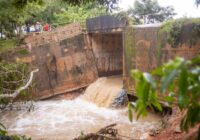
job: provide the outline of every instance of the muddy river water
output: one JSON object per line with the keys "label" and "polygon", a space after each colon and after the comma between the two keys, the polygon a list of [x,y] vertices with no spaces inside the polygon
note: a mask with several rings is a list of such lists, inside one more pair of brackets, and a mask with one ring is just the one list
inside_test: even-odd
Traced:
{"label": "muddy river water", "polygon": [[[0,122],[3,123],[11,134],[17,134],[30,136],[34,140],[70,140],[78,136],[82,133],[88,133],[95,132],[104,127],[108,125],[113,123],[117,123],[116,129],[118,127],[119,134],[124,136],[128,136],[137,139],[143,139],[147,137],[149,131],[155,127],[159,123],[160,117],[154,114],[149,113],[148,117],[142,118],[138,120],[134,119],[133,122],[129,122],[127,107],[122,108],[118,109],[114,109],[102,107],[97,106],[96,104],[85,99],[84,95],[72,100],[55,100],[39,101],[34,103],[34,110],[30,112],[26,110],[14,111],[0,111]],[[132,116],[136,116],[134,112]]]}

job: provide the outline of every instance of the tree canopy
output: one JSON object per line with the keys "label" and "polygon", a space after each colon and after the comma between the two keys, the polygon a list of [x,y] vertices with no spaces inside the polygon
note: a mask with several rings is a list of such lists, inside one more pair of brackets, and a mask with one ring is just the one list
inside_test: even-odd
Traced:
{"label": "tree canopy", "polygon": [[43,10],[43,7],[37,2],[28,3],[23,9],[19,9],[14,6],[12,2],[14,2],[11,0],[1,0],[0,3],[0,32],[6,34],[7,37],[13,36],[14,32],[15,29],[19,26],[23,25],[27,19],[31,17],[37,13]]}
{"label": "tree canopy", "polygon": [[[102,5],[97,2],[90,2],[82,4],[78,6],[74,4],[70,4],[66,2],[63,0],[33,0],[25,1],[27,2],[18,0],[0,0],[0,33],[2,33],[8,38],[15,36],[15,32],[13,31],[19,31],[20,33],[21,27],[22,25],[33,24],[37,22],[38,21],[42,23],[50,23],[55,26],[67,24],[74,22],[78,22],[82,23],[83,26],[85,21],[85,20],[92,17],[107,13],[106,5]],[[24,2],[24,3],[23,8],[19,8],[20,4],[19,5],[17,4],[20,2]],[[16,4],[18,5],[17,7],[16,8]]]}
{"label": "tree canopy", "polygon": [[128,10],[129,15],[136,19],[136,21],[138,21],[146,24],[150,23],[163,22],[165,20],[173,18],[174,15],[176,15],[175,11],[174,13],[174,8],[170,6],[164,7],[160,6],[156,0],[137,0],[134,2],[134,6]]}
{"label": "tree canopy", "polygon": [[[107,6],[108,9],[112,8],[111,9],[115,8],[119,1],[120,0],[62,0],[64,1],[71,5],[77,5],[86,4],[91,2],[95,3],[93,2],[96,2],[101,5]],[[41,4],[45,3],[44,2],[44,0],[13,0],[13,4],[17,7],[21,8],[25,6],[27,3],[32,2],[37,2]]]}
{"label": "tree canopy", "polygon": [[83,25],[85,24],[85,20],[88,18],[89,18],[103,14],[107,13],[106,12],[106,7],[101,5],[96,2],[92,3],[92,2],[84,4],[79,6],[71,5],[70,6],[68,5],[64,2],[60,0],[61,1],[54,1],[46,3],[46,9],[39,13],[34,17],[32,19],[50,23],[55,26],[67,24],[75,22],[79,22]]}

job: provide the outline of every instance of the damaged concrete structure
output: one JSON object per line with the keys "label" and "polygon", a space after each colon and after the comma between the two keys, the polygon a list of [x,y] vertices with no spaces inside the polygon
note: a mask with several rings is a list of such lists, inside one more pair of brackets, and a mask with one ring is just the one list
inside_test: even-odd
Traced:
{"label": "damaged concrete structure", "polygon": [[161,25],[135,26],[128,26],[126,22],[111,16],[102,16],[90,19],[86,22],[87,32],[83,31],[78,23],[68,25],[58,28],[53,31],[30,35],[24,38],[24,44],[22,47],[28,49],[29,54],[15,58],[22,62],[27,63],[32,67],[36,67],[40,70],[38,75],[36,78],[36,86],[34,96],[41,99],[57,94],[63,93],[88,86],[99,77],[115,75],[122,75],[125,88],[134,89],[134,88],[130,81],[130,69],[138,69],[144,71],[150,71],[164,62],[177,56],[183,57],[187,59],[193,58],[199,54],[200,46],[200,40],[198,39],[197,43],[191,47],[184,43],[179,44],[176,48],[172,48],[167,42],[161,49],[158,45],[159,36],[158,32]]}
{"label": "damaged concrete structure", "polygon": [[97,78],[97,72],[92,50],[87,44],[87,36],[82,32],[79,24],[72,24],[61,28],[57,28],[56,30],[50,32],[46,32],[39,34],[35,34],[28,36],[24,39],[25,47],[28,47],[30,53],[25,57],[27,59],[19,58],[22,62],[26,62],[26,60],[30,60],[28,63],[35,67],[39,68],[39,73],[36,78],[36,89],[34,93],[33,93],[36,98],[44,98],[49,97],[53,95],[62,93],[77,89],[88,86],[91,83]]}

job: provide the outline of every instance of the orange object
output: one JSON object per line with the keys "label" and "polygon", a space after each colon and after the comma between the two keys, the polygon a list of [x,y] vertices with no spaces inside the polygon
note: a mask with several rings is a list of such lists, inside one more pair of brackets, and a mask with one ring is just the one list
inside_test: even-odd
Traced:
{"label": "orange object", "polygon": [[49,24],[46,23],[43,27],[44,32],[45,31],[49,31]]}

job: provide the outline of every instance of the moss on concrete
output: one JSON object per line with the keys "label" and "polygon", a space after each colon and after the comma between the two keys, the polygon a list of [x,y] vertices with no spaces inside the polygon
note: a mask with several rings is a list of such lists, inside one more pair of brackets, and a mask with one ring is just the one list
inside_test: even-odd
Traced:
{"label": "moss on concrete", "polygon": [[[158,33],[158,35],[160,39],[160,44],[162,48],[164,43],[165,44],[166,42],[170,44],[173,48],[177,47],[180,43],[185,43],[190,46],[195,45],[199,36],[200,36],[200,18],[180,18],[182,19],[172,20],[168,21],[162,25]],[[185,30],[188,32],[185,32],[184,28],[190,30]]]}
{"label": "moss on concrete", "polygon": [[160,61],[161,55],[161,50],[166,44],[166,43],[170,44],[172,48],[176,48],[176,47],[185,43],[186,45],[190,47],[194,46],[197,42],[200,36],[200,18],[180,18],[182,19],[172,20],[168,21],[164,23],[161,27],[158,32],[157,48],[157,52],[156,54],[158,62],[158,65],[162,63]]}
{"label": "moss on concrete", "polygon": [[21,49],[17,51],[17,54],[22,55],[28,55],[29,53],[30,52],[26,49]]}
{"label": "moss on concrete", "polygon": [[127,66],[126,68],[128,73],[126,74],[129,74],[129,70],[133,69],[135,67],[133,61],[134,57],[136,53],[135,45],[135,41],[134,36],[135,36],[134,32],[134,28],[132,27],[128,27],[125,29],[124,38],[125,58],[126,58],[125,61],[127,62]]}

